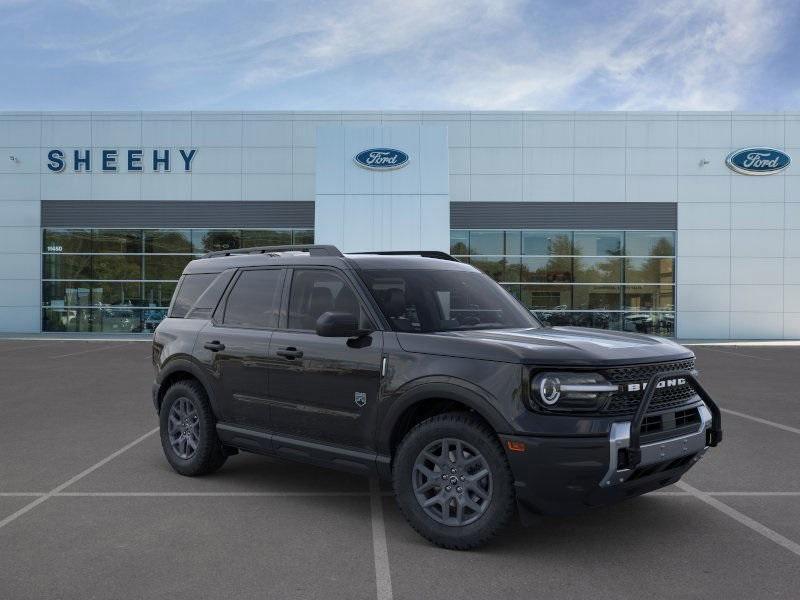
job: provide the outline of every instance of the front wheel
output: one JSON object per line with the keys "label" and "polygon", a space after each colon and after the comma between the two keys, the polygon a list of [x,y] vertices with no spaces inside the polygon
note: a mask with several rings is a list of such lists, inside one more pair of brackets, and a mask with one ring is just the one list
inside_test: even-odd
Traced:
{"label": "front wheel", "polygon": [[511,470],[495,433],[482,421],[467,413],[448,413],[431,418],[417,425],[405,437],[398,448],[393,470],[394,487],[399,508],[411,526],[424,537],[435,544],[445,548],[464,550],[475,548],[485,543],[507,523],[513,514],[515,500]]}
{"label": "front wheel", "polygon": [[163,451],[168,461],[175,471],[183,475],[192,476],[208,474],[217,470],[224,464],[226,457],[216,433],[215,420],[206,393],[197,382],[185,380],[174,384],[166,391],[160,410],[160,434]]}

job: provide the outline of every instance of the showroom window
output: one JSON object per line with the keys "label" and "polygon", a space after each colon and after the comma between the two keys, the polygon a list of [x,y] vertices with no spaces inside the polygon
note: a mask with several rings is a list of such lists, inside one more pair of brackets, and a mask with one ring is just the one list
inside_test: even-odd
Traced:
{"label": "showroom window", "polygon": [[188,262],[206,252],[253,246],[314,243],[313,229],[131,229],[43,228],[42,285],[42,331],[129,333],[151,332],[165,316],[181,272]]}
{"label": "showroom window", "polygon": [[451,230],[451,254],[475,266],[503,285],[543,322],[552,325],[574,325],[673,336],[675,331],[675,231],[505,230]]}

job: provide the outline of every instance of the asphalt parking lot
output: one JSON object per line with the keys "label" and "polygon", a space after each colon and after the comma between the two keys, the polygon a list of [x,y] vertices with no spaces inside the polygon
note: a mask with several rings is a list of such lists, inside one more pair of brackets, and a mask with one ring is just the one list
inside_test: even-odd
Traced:
{"label": "asphalt parking lot", "polygon": [[466,554],[433,548],[406,526],[387,490],[366,479],[251,455],[236,455],[214,476],[192,479],[177,476],[162,458],[150,396],[151,372],[149,343],[138,341],[0,340],[0,599],[51,598],[261,598],[388,599],[453,598],[473,600],[487,598],[800,598],[800,400],[794,376],[800,362],[800,347],[695,346],[701,378],[724,410],[725,443],[709,454],[676,487],[573,518],[541,518],[532,529],[515,524],[489,546]]}

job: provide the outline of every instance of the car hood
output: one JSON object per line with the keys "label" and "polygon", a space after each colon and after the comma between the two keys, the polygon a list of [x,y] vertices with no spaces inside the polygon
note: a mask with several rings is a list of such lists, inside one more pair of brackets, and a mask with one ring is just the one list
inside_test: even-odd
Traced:
{"label": "car hood", "polygon": [[461,331],[425,334],[398,333],[398,340],[403,349],[410,352],[539,365],[605,366],[679,360],[693,357],[693,353],[675,342],[654,336],[577,327],[544,327],[542,328]]}

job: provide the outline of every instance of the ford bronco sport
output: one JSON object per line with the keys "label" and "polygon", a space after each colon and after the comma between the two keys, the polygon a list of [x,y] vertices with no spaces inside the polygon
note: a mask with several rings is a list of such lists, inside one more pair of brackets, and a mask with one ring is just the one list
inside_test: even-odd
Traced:
{"label": "ford bronco sport", "polygon": [[693,353],[674,342],[650,336],[572,327],[545,327],[509,293],[483,273],[441,252],[380,252],[344,254],[331,245],[250,248],[209,254],[188,264],[179,282],[168,315],[154,333],[153,358],[156,374],[152,397],[159,415],[163,450],[174,471],[189,476],[212,473],[237,451],[255,452],[383,478],[392,482],[400,510],[414,529],[436,545],[465,550],[483,544],[507,522],[518,505],[524,523],[533,514],[565,514],[630,498],[674,483],[721,438],[720,410],[697,381]]}

